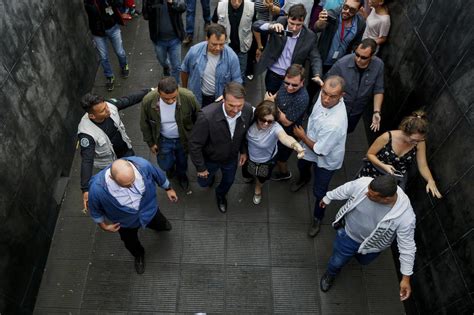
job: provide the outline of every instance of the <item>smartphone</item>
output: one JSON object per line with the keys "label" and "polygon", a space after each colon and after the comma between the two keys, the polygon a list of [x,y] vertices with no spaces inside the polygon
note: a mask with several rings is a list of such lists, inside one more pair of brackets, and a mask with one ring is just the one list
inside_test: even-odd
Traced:
{"label": "smartphone", "polygon": [[284,35],[292,37],[290,36],[293,36],[293,32],[286,30],[283,31]]}
{"label": "smartphone", "polygon": [[395,170],[393,173],[394,176],[399,177],[404,177],[403,173],[399,172],[401,171]]}

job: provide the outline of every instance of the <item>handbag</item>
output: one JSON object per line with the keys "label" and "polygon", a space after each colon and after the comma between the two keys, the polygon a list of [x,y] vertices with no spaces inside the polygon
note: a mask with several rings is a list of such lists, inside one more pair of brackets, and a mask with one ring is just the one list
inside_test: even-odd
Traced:
{"label": "handbag", "polygon": [[249,174],[259,177],[266,178],[270,175],[270,172],[272,164],[271,162],[259,163],[254,162],[250,160],[248,160],[247,166],[247,170]]}

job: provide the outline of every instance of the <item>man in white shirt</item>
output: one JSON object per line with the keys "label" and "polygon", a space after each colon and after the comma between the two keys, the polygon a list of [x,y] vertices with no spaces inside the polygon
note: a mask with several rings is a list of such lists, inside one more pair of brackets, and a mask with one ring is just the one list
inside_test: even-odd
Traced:
{"label": "man in white shirt", "polygon": [[304,159],[298,161],[298,166],[300,177],[298,181],[292,185],[292,191],[298,191],[310,178],[310,169],[313,165],[314,178],[313,193],[316,198],[312,223],[308,231],[308,236],[313,237],[319,233],[320,227],[320,223],[324,216],[324,208],[321,208],[319,204],[326,193],[332,176],[337,169],[341,168],[344,158],[346,137],[347,133],[347,116],[343,99],[344,91],[344,79],[338,76],[329,76],[325,82],[322,88],[318,99],[308,120],[307,132],[300,126],[294,127],[294,133],[302,142],[306,152]]}
{"label": "man in white shirt", "polygon": [[179,184],[183,190],[187,191],[189,186],[189,181],[186,174],[187,170],[188,140],[190,132],[196,120],[197,114],[199,107],[197,100],[191,91],[182,87],[178,87],[176,80],[172,77],[165,77],[159,81],[157,90],[152,91],[145,96],[142,103],[141,110],[140,126],[144,140],[148,145],[153,155],[157,156],[157,162],[161,169],[167,172],[169,179],[175,172]]}

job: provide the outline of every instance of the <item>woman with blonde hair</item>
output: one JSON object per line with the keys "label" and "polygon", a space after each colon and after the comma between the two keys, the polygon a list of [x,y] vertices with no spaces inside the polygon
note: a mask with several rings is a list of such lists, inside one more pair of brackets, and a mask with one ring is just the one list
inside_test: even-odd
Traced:
{"label": "woman with blonde hair", "polygon": [[411,164],[416,160],[419,172],[423,178],[427,181],[426,192],[438,198],[442,197],[438,189],[428,166],[426,156],[426,146],[425,139],[428,129],[428,123],[425,112],[418,110],[403,119],[398,130],[394,130],[386,132],[377,138],[367,151],[367,161],[360,172],[358,177],[366,176],[371,177],[375,177],[386,174],[394,175],[399,180],[399,186],[404,190],[407,178],[407,172]]}
{"label": "woman with blonde hair", "polygon": [[279,112],[273,101],[265,100],[256,106],[254,114],[254,123],[248,128],[247,137],[249,158],[242,168],[242,173],[245,178],[256,178],[255,189],[253,199],[254,204],[260,204],[262,196],[262,186],[264,182],[270,178],[275,162],[275,157],[277,153],[277,143],[279,141],[286,146],[295,150],[298,154],[298,158],[304,157],[304,149],[295,139],[287,134],[278,122]]}

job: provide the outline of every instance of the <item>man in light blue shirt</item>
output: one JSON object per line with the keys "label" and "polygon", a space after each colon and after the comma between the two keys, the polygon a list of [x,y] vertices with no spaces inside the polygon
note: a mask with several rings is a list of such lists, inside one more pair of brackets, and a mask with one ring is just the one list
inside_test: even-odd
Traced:
{"label": "man in light blue shirt", "polygon": [[294,127],[294,132],[295,136],[302,140],[305,151],[305,155],[304,159],[298,161],[298,167],[300,175],[299,180],[291,186],[291,191],[297,191],[306,183],[310,180],[311,166],[313,166],[313,193],[315,197],[315,202],[313,218],[308,233],[309,237],[314,237],[319,233],[320,227],[320,223],[324,216],[324,208],[320,208],[320,202],[327,192],[330,181],[335,171],[342,166],[344,158],[348,121],[344,101],[342,97],[344,94],[344,79],[339,76],[330,76],[325,81],[318,99],[308,120],[308,124],[306,133],[301,126]]}
{"label": "man in light blue shirt", "polygon": [[226,84],[233,81],[240,83],[242,82],[238,57],[235,53],[229,46],[225,44],[226,38],[226,31],[224,26],[217,24],[212,24],[207,29],[206,41],[202,42],[191,47],[184,59],[181,68],[181,76],[182,86],[191,90],[196,97],[199,103],[204,107],[213,102],[218,97],[222,95]]}

